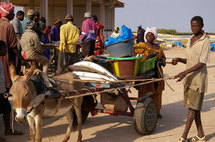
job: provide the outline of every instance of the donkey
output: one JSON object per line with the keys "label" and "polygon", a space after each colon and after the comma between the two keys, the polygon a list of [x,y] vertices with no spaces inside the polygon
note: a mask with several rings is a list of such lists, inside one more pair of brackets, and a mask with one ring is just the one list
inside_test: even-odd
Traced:
{"label": "donkey", "polygon": [[[81,129],[82,121],[81,106],[83,98],[79,97],[74,99],[62,99],[56,102],[56,99],[52,99],[39,104],[35,108],[34,106],[28,114],[27,111],[34,98],[36,98],[38,94],[36,92],[35,86],[30,79],[33,74],[35,70],[35,66],[31,64],[31,67],[27,73],[23,76],[16,75],[14,66],[10,66],[11,79],[13,83],[10,91],[9,98],[12,102],[14,106],[16,112],[15,121],[22,123],[27,119],[29,126],[30,136],[32,142],[42,142],[42,115],[49,116],[56,116],[65,114],[68,120],[69,124],[63,142],[67,142],[74,127],[73,114],[75,112],[77,116],[77,120],[78,138],[77,142],[82,142],[82,136]],[[80,82],[74,82],[70,80],[70,84],[65,83],[57,84],[62,89],[67,92],[74,90],[79,90],[84,88],[84,84]],[[74,75],[71,71],[67,73],[57,76],[60,77],[70,79],[78,79],[78,76]]]}

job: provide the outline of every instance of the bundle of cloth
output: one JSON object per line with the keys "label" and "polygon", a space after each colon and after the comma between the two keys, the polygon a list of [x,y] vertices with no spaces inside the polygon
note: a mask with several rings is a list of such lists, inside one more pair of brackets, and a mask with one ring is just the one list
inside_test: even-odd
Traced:
{"label": "bundle of cloth", "polygon": [[116,38],[110,37],[109,36],[108,41],[105,42],[105,46],[107,46],[114,43],[129,39],[132,39],[133,37],[132,30],[124,25],[122,25],[121,30],[121,35]]}

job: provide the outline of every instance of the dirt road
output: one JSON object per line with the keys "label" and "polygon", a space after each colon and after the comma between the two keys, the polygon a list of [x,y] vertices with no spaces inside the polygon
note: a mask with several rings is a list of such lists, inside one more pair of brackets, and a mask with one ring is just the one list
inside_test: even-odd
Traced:
{"label": "dirt road", "polygon": [[[162,111],[163,119],[159,119],[155,130],[151,135],[144,136],[137,134],[134,128],[133,122],[133,118],[121,116],[116,117],[104,114],[100,114],[94,117],[89,117],[83,126],[83,141],[86,142],[152,142],[173,142],[177,141],[180,137],[183,131],[185,123],[187,113],[187,109],[182,106],[183,102],[183,88],[181,83],[176,83],[175,79],[168,82],[175,91],[176,92],[171,91],[167,86],[163,94],[163,102]],[[215,141],[215,102],[215,53],[211,53],[210,59],[210,63],[208,64],[209,80],[209,85],[207,94],[205,95],[202,112],[202,119],[205,132],[208,141],[213,142]],[[55,117],[50,119],[44,119],[43,124],[43,142],[59,142],[62,140],[67,127],[67,121],[65,117]],[[30,140],[27,123],[23,124],[15,124],[15,129],[23,131],[26,134],[23,136],[14,136],[4,137],[10,142],[29,142]],[[165,76],[171,76],[175,75],[184,69],[185,66],[182,63],[177,66],[173,66],[168,63],[164,70]],[[174,57],[184,57],[184,48],[174,48],[172,49],[165,50],[165,53],[168,58],[167,60],[170,61]],[[189,134],[189,138],[196,135],[196,129],[194,123]],[[70,142],[76,142],[77,138],[77,132],[71,134]],[[3,128],[2,116],[0,122],[0,135],[3,135],[4,126]],[[136,97],[137,93],[134,89],[131,95]]]}

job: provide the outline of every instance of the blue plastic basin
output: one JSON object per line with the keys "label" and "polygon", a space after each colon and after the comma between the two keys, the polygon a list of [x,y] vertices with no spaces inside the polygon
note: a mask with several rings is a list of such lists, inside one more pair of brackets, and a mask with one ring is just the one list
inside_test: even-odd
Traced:
{"label": "blue plastic basin", "polygon": [[107,52],[109,53],[111,57],[120,57],[131,56],[133,54],[134,50],[133,46],[134,44],[134,40],[133,38],[131,39],[125,40],[111,44],[107,46],[106,47]]}

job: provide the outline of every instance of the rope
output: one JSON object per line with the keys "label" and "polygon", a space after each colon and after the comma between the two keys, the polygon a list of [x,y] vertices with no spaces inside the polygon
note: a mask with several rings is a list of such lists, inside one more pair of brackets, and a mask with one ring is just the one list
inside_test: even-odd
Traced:
{"label": "rope", "polygon": [[132,82],[136,82],[149,81],[153,80],[153,78],[151,79],[141,79],[127,80],[119,80],[115,81],[107,80],[109,81],[105,80],[99,81],[92,80],[88,80],[74,79],[70,79],[68,83],[68,79],[62,79],[55,77],[53,78],[57,80],[56,81],[68,84],[70,84],[71,86],[72,82],[72,81],[79,82],[83,82],[98,83],[107,83],[114,82],[119,83]]}
{"label": "rope", "polygon": [[102,91],[90,93],[87,93],[73,96],[65,97],[65,99],[69,99],[81,97],[87,96],[95,94],[99,94],[112,91],[120,89],[123,89],[133,87],[147,84],[160,81],[163,80],[167,80],[174,79],[174,77],[165,77],[167,78],[154,79],[150,81],[137,84],[127,86],[114,88],[110,89],[106,89]]}
{"label": "rope", "polygon": [[[102,91],[96,91],[98,92],[94,91],[96,92],[81,94],[79,92],[78,95],[63,97],[60,98],[61,100],[66,99],[71,99],[81,97],[93,95],[95,94],[98,95],[102,93],[113,91],[126,88],[130,88],[133,87],[147,84],[160,81],[165,80],[170,80],[175,78],[173,77],[168,77],[164,78],[156,79],[151,79],[151,81],[141,83],[127,86],[114,88],[110,89],[106,89]],[[69,95],[69,92],[68,92],[64,90],[63,92],[61,90],[61,93],[64,93],[67,95]],[[58,99],[56,98],[52,99],[47,99],[44,101],[50,101]],[[72,91],[76,91],[78,92],[78,90],[74,90]],[[85,89],[88,91],[89,91],[87,88]],[[32,107],[34,108],[34,104]],[[93,88],[96,89],[96,87]]]}
{"label": "rope", "polygon": [[[157,67],[160,74],[163,78],[164,78],[163,74],[160,69],[158,62],[157,63]],[[175,92],[173,88],[169,85],[167,81],[164,80],[168,87],[174,92]]]}

